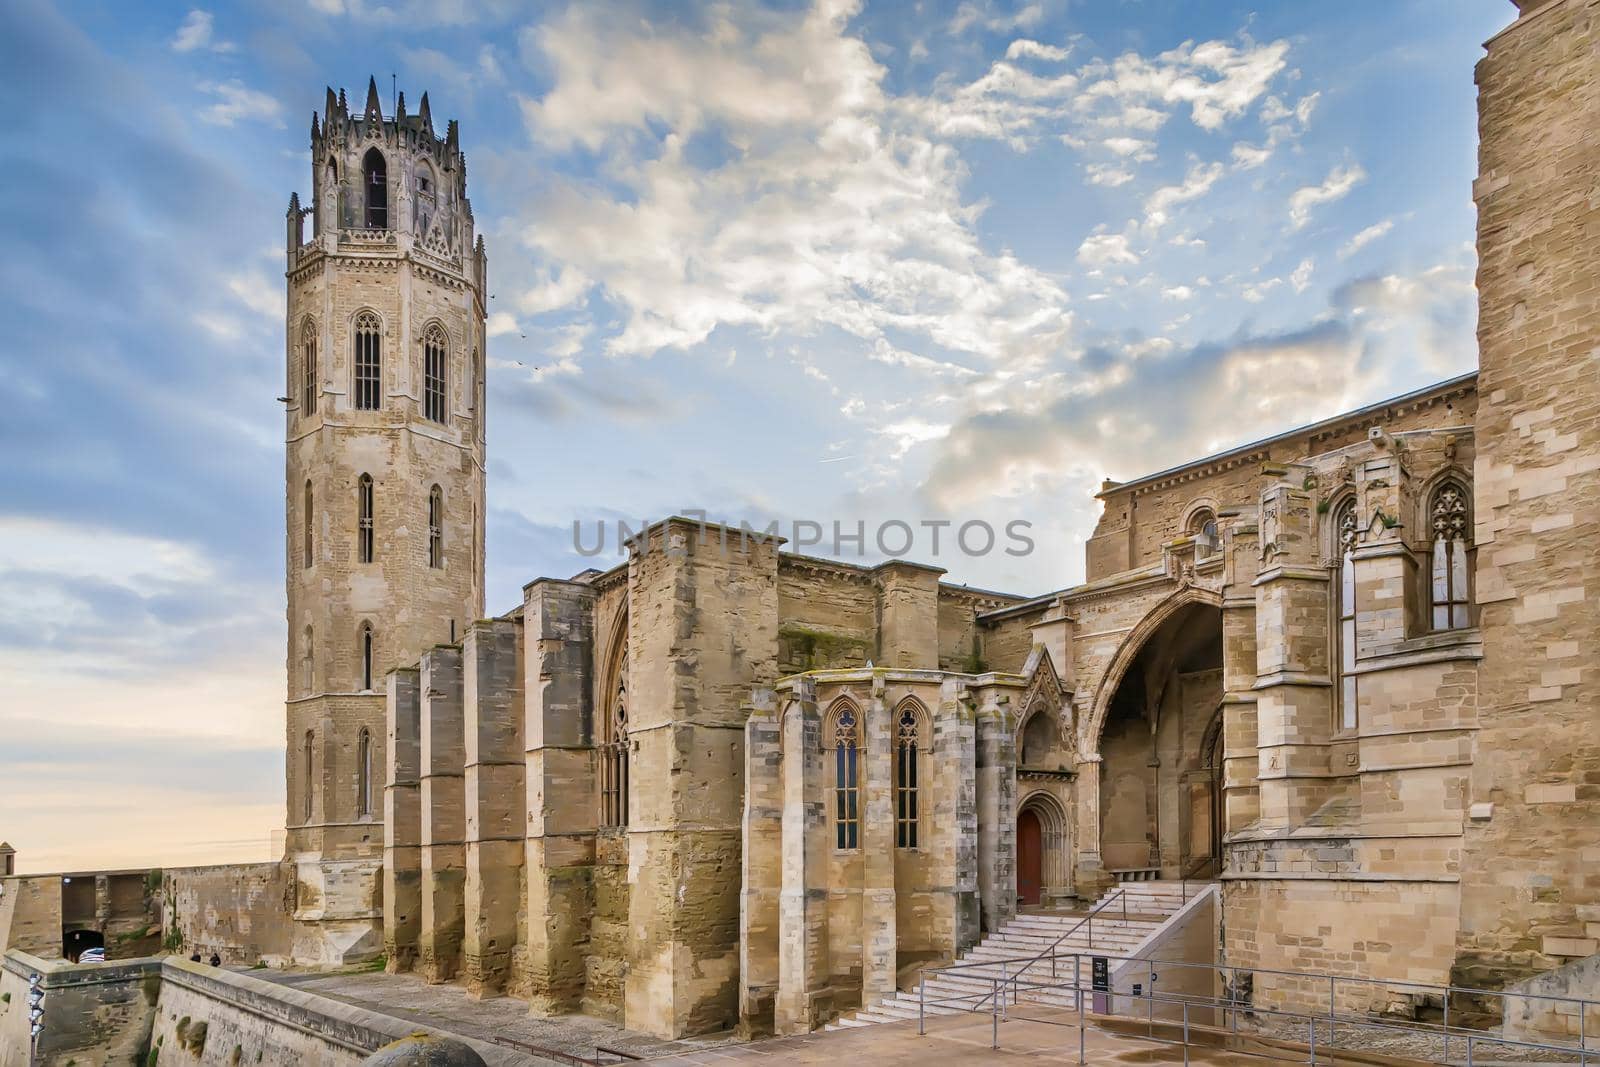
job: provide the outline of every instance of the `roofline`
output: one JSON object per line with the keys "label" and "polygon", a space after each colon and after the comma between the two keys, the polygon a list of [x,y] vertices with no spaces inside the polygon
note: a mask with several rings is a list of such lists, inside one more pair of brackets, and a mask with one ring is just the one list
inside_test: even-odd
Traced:
{"label": "roofline", "polygon": [[1101,499],[1169,477],[1186,470],[1251,452],[1292,438],[1311,435],[1346,422],[1354,421],[1387,407],[1416,400],[1436,392],[1447,392],[1469,383],[1475,384],[1479,372],[1475,370],[1460,376],[1431,384],[1411,392],[1392,397],[1324,419],[1180,464],[1124,482],[1116,483],[1094,494],[1096,499]]}

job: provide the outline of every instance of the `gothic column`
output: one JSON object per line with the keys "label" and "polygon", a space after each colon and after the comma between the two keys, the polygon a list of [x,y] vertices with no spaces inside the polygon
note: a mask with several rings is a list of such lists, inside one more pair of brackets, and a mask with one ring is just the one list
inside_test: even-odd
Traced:
{"label": "gothic column", "polygon": [[537,1015],[579,1010],[587,974],[585,953],[592,915],[592,879],[597,821],[592,723],[595,591],[586,584],[540,578],[524,588],[524,712],[528,969],[531,1010]]}
{"label": "gothic column", "polygon": [[1261,493],[1259,571],[1253,582],[1256,594],[1258,771],[1262,828],[1283,829],[1300,826],[1328,795],[1327,742],[1331,732],[1332,696],[1329,653],[1329,571],[1320,564],[1311,497],[1304,487],[1310,468],[1297,465],[1262,467],[1269,481]]}
{"label": "gothic column", "polygon": [[780,1036],[809,1033],[829,1006],[828,903],[827,870],[831,844],[826,795],[826,763],[822,746],[821,721],[814,685],[809,677],[799,678],[780,724],[783,762],[781,824],[782,869],[779,911],[778,988],[774,1003],[775,1030]]}
{"label": "gothic column", "polygon": [[421,922],[420,825],[420,669],[413,667],[393,669],[387,677],[387,756],[388,777],[384,792],[384,819],[385,837],[383,899],[386,969],[390,974],[411,970],[416,956]]}
{"label": "gothic column", "polygon": [[880,670],[873,672],[872,693],[863,714],[863,796],[860,835],[863,875],[862,900],[862,1005],[872,1005],[896,992],[897,950],[895,870],[894,739],[891,708],[885,705],[885,674]]}
{"label": "gothic column", "polygon": [[418,941],[422,974],[431,983],[449,982],[459,971],[464,921],[464,749],[461,678],[461,654],[459,646],[437,646],[423,654],[421,670],[421,871],[422,927]]}
{"label": "gothic column", "polygon": [[466,986],[475,996],[503,992],[510,975],[511,951],[517,940],[520,885],[525,836],[524,773],[517,624],[508,620],[483,620],[473,623],[463,639],[463,695],[465,726],[466,874],[463,957]]}
{"label": "gothic column", "polygon": [[975,780],[978,878],[980,887],[982,926],[991,933],[1016,914],[1016,847],[1015,720],[1008,705],[1000,703],[992,689],[983,693],[978,708],[964,707],[960,729],[953,742],[958,747],[954,759],[961,759],[963,747],[972,751],[973,776]]}
{"label": "gothic column", "polygon": [[[946,677],[941,684],[940,701],[929,727],[929,766],[938,770],[931,780],[936,790],[918,789],[922,825],[918,830],[934,843],[948,869],[953,870],[953,943],[944,948],[953,956],[978,942],[991,901],[1002,899],[991,882],[997,877],[1004,882],[1003,869],[996,875],[1000,854],[1005,849],[1004,820],[990,819],[989,863],[981,855],[984,843],[978,764],[977,722],[961,680]],[[1003,774],[992,786],[997,812],[1006,808]]]}
{"label": "gothic column", "polygon": [[1259,816],[1257,703],[1256,598],[1253,586],[1258,560],[1258,530],[1254,515],[1235,509],[1221,512],[1225,564],[1222,613],[1223,640],[1222,807],[1221,827],[1224,835],[1254,823]]}
{"label": "gothic column", "polygon": [[779,982],[780,906],[784,863],[782,830],[784,769],[780,714],[786,702],[769,689],[758,689],[753,695],[745,730],[745,798],[741,863],[742,903],[740,918],[740,1030],[749,1037],[773,1033],[775,997]]}

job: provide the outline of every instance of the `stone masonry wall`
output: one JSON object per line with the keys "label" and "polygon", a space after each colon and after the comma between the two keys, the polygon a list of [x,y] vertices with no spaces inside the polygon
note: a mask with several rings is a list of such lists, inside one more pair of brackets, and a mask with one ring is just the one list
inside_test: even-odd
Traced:
{"label": "stone masonry wall", "polygon": [[1466,985],[1495,985],[1600,951],[1600,878],[1600,670],[1593,655],[1600,642],[1600,348],[1600,202],[1594,178],[1600,171],[1600,0],[1553,0],[1526,8],[1515,23],[1491,40],[1478,67],[1480,174],[1473,190],[1478,209],[1480,388],[1476,479],[1477,595],[1483,639],[1480,710],[1462,872],[1462,914],[1455,977]]}

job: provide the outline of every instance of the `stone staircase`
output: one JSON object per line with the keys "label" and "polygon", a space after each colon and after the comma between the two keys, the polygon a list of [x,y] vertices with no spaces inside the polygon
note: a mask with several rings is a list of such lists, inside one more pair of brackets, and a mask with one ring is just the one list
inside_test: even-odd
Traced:
{"label": "stone staircase", "polygon": [[[1183,907],[1184,903],[1206,887],[1204,883],[1151,880],[1125,883],[1106,893],[1091,925],[1083,922],[1088,910],[1069,913],[1045,911],[1022,913],[985,937],[956,960],[964,968],[956,972],[930,972],[926,980],[924,1009],[928,1015],[945,1015],[974,1009],[989,1010],[994,979],[1015,977],[1017,967],[1000,961],[1024,959],[1048,952],[1054,943],[1057,960],[1056,980],[1071,983],[1071,961],[1059,957],[1076,953],[1125,957]],[[919,992],[914,988],[827,1023],[824,1031],[918,1019]],[[1019,999],[1073,1008],[1075,1000],[1071,990],[1021,989]],[[1023,968],[1023,981],[1051,981],[1051,962],[1047,958]],[[1089,962],[1083,960],[1083,980],[1087,985]],[[1123,918],[1123,900],[1115,894],[1126,893],[1126,919]]]}

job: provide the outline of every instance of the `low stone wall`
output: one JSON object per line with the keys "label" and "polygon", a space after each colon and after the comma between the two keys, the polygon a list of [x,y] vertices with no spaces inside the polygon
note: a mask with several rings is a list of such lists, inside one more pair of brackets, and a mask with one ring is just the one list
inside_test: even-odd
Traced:
{"label": "low stone wall", "polygon": [[[1507,987],[1505,997],[1460,997],[1493,1017],[1503,1016],[1505,1033],[1514,1038],[1536,1042],[1575,1043],[1580,1036],[1586,1037],[1591,1050],[1600,1049],[1600,953]],[[1567,998],[1587,1002],[1587,1020],[1580,1015],[1581,1004],[1571,1001],[1542,998]]]}
{"label": "low stone wall", "polygon": [[282,966],[289,961],[294,936],[293,913],[294,878],[292,869],[284,862],[167,869],[163,875],[161,893],[162,947],[185,957],[196,951],[208,961],[213,951],[227,964]]}
{"label": "low stone wall", "polygon": [[[31,974],[40,974],[45,995],[45,1028],[38,1047],[38,1067],[145,1067],[162,1064],[234,1065],[356,1067],[375,1049],[428,1028],[241,973],[169,956],[102,964],[67,964],[11,950],[0,961],[0,1067],[28,1067],[27,993]],[[491,1067],[526,1067],[548,1061],[501,1046],[466,1040]]]}
{"label": "low stone wall", "polygon": [[44,995],[45,1025],[37,1050],[39,1067],[94,1067],[141,1064],[150,1039],[161,982],[162,962],[156,958],[76,965],[11,950],[0,961],[0,1067],[27,1067],[29,1044],[28,995],[31,974],[39,974]]}
{"label": "low stone wall", "polygon": [[[1162,966],[1163,962],[1212,965],[1216,962],[1220,920],[1220,895],[1215,886],[1208,886],[1130,951],[1128,960],[1114,966],[1110,975],[1112,990],[1129,998],[1115,997],[1114,1014],[1149,1015],[1159,1019],[1180,1020],[1185,1016],[1183,1004],[1131,1000],[1135,983],[1145,995],[1153,988],[1157,997],[1214,998],[1221,993],[1216,969],[1204,966]],[[1217,1022],[1213,1009],[1192,1007],[1187,1011],[1190,1024],[1212,1025]]]}

